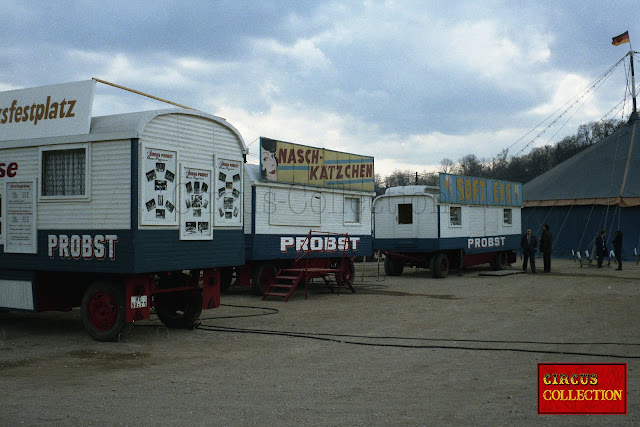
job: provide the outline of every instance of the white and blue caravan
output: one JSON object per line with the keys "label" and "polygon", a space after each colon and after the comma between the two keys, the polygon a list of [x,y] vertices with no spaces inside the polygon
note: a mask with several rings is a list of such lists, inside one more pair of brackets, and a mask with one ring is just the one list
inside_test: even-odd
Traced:
{"label": "white and blue caravan", "polygon": [[375,226],[374,250],[379,250],[385,254],[385,274],[393,276],[401,275],[405,265],[429,268],[434,277],[445,277],[451,268],[490,263],[494,269],[500,269],[515,261],[515,250],[520,246],[522,187],[520,183],[440,173],[440,186],[405,186],[388,188],[384,195],[378,196],[373,203]]}
{"label": "white and blue caravan", "polygon": [[[236,268],[237,284],[250,285],[249,279],[259,294],[263,294],[280,269],[297,267],[322,271],[342,269],[342,277],[350,282],[353,272],[353,257],[372,255],[372,235],[371,202],[373,198],[373,158],[261,138],[261,165],[246,164],[244,189],[245,197],[244,215],[245,249],[246,265]],[[230,283],[231,273],[223,275],[223,288]]]}
{"label": "white and blue caravan", "polygon": [[4,173],[0,174],[0,308],[27,311],[67,310],[80,305],[83,323],[92,337],[99,340],[117,340],[125,323],[148,318],[152,307],[168,327],[192,327],[203,309],[219,305],[220,267],[242,264],[245,259],[243,229],[243,169],[246,147],[238,131],[224,119],[194,110],[180,108],[97,117],[91,117],[92,81],[0,93],[0,160]]}

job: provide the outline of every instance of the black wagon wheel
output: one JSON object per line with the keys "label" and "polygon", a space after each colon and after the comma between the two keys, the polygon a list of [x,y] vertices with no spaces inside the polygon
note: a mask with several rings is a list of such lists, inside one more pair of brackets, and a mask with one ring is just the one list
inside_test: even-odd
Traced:
{"label": "black wagon wheel", "polygon": [[229,268],[223,268],[220,273],[220,291],[223,292],[227,290],[228,290],[232,283],[234,271],[232,267],[227,267]]}
{"label": "black wagon wheel", "polygon": [[508,264],[508,254],[505,252],[498,252],[495,256],[491,263],[491,268],[495,271],[499,271],[505,269]]}
{"label": "black wagon wheel", "polygon": [[404,264],[400,261],[390,256],[386,256],[384,262],[384,267],[385,275],[390,276],[401,276],[404,268]]}
{"label": "black wagon wheel", "polygon": [[439,253],[436,257],[434,263],[434,277],[439,278],[444,278],[448,275],[449,271],[450,264],[448,256],[444,253]]}
{"label": "black wagon wheel", "polygon": [[202,293],[190,291],[180,292],[181,293],[163,294],[156,296],[156,303],[154,307],[157,316],[168,328],[183,329],[193,329],[196,325],[202,311]]}
{"label": "black wagon wheel", "polygon": [[277,270],[276,266],[270,263],[263,263],[258,266],[253,270],[252,279],[252,284],[254,288],[259,295],[264,295],[269,285],[277,274]]}

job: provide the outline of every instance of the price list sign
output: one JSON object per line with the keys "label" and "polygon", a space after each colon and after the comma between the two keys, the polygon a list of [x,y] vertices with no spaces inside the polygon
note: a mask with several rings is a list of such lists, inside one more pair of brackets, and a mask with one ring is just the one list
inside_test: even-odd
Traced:
{"label": "price list sign", "polygon": [[36,224],[36,204],[35,185],[34,181],[18,182],[15,181],[6,183],[6,231],[5,252],[12,253],[29,253],[33,254],[37,253]]}

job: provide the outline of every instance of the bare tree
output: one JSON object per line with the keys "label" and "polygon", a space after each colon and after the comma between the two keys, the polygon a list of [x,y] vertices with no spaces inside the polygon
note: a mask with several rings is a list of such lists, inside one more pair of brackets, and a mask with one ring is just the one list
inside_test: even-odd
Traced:
{"label": "bare tree", "polygon": [[377,195],[383,195],[386,189],[387,188],[385,184],[384,179],[380,174],[375,174],[374,181],[374,190],[376,194]]}
{"label": "bare tree", "polygon": [[398,170],[394,170],[391,175],[385,178],[385,184],[387,188],[391,187],[413,185],[414,183],[414,173],[409,170],[403,170],[405,171]]}
{"label": "bare tree", "polygon": [[459,170],[461,175],[473,176],[477,176],[479,177],[483,176],[484,169],[481,160],[477,158],[474,154],[469,154],[460,159],[459,164]]}
{"label": "bare tree", "polygon": [[441,165],[439,172],[443,173],[450,174],[454,172],[455,164],[450,158],[443,158],[440,162],[440,167]]}

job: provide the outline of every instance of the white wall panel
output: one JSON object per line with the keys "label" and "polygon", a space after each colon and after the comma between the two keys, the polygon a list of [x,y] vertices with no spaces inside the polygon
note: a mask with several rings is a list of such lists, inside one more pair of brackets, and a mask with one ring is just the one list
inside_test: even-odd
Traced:
{"label": "white wall panel", "polygon": [[[255,229],[256,234],[299,235],[306,235],[310,230],[333,233],[356,235],[371,235],[371,209],[370,194],[312,187],[306,187],[302,189],[298,186],[271,186],[267,184],[258,184],[256,188],[255,217],[256,224]],[[362,212],[360,218],[360,223],[344,223],[344,202],[345,194],[349,197],[361,197]]]}
{"label": "white wall panel", "polygon": [[91,201],[54,201],[38,202],[38,229],[102,229],[109,228],[122,229],[130,228],[131,172],[131,163],[130,159],[131,143],[128,139],[124,141],[114,141],[96,142],[91,144]]}
{"label": "white wall panel", "polygon": [[[91,198],[87,201],[68,201],[64,200],[48,201],[38,201],[37,218],[37,229],[81,229],[130,228],[130,141],[108,141],[91,144],[90,164],[91,174]],[[3,151],[3,156],[19,163],[18,175],[13,179],[38,179],[38,192],[40,184],[39,147],[29,147]],[[0,194],[4,189],[4,181],[0,181]]]}
{"label": "white wall panel", "polygon": [[0,279],[0,301],[2,301],[2,307],[7,308],[30,310],[34,310],[34,301],[31,281],[8,280]]}

